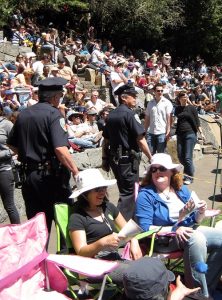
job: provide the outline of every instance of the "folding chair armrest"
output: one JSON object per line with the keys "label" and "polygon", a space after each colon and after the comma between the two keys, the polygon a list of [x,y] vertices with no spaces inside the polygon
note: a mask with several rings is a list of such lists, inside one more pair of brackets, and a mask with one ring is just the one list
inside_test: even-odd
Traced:
{"label": "folding chair armrest", "polygon": [[221,214],[221,210],[219,209],[206,209],[205,213],[205,217],[214,217],[220,214]]}
{"label": "folding chair armrest", "polygon": [[57,241],[56,245],[57,249],[58,254],[59,253],[61,249],[60,238],[60,231],[59,227],[57,223],[55,223],[56,233]]}
{"label": "folding chair armrest", "polygon": [[100,277],[105,275],[117,268],[119,264],[118,262],[107,261],[103,260],[85,257],[83,257],[76,255],[62,255],[50,254],[47,258],[48,261],[51,261],[62,267],[66,268],[79,274],[84,275],[88,277]]}
{"label": "folding chair armrest", "polygon": [[141,233],[135,236],[136,239],[139,240],[143,239],[144,238],[149,237],[156,233],[158,233],[161,229],[163,227],[159,226],[161,227],[158,227],[154,229],[144,232]]}

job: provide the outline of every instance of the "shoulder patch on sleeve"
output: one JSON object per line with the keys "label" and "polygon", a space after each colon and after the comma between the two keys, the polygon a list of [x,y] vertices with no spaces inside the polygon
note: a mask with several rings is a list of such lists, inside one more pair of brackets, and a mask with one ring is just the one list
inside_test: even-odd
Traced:
{"label": "shoulder patch on sleeve", "polygon": [[60,125],[65,132],[67,132],[67,129],[66,125],[65,120],[66,119],[62,118],[60,120]]}
{"label": "shoulder patch on sleeve", "polygon": [[136,115],[135,113],[134,117],[137,122],[141,124],[141,121],[137,113]]}

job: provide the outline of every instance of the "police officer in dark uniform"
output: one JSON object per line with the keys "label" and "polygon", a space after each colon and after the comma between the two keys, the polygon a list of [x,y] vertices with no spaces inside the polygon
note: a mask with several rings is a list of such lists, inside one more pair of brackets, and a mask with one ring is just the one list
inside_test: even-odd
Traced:
{"label": "police officer in dark uniform", "polygon": [[102,167],[105,171],[109,171],[109,166],[110,166],[117,180],[120,196],[118,204],[120,211],[126,220],[129,220],[134,215],[135,199],[135,195],[134,191],[135,187],[135,182],[139,182],[139,165],[141,157],[141,150],[150,160],[151,154],[145,138],[145,131],[137,114],[132,110],[136,105],[136,91],[132,84],[129,83],[122,86],[116,90],[115,94],[118,95],[120,105],[110,113],[105,127],[103,133],[104,140],[103,144]]}
{"label": "police officer in dark uniform", "polygon": [[50,233],[52,220],[54,216],[53,211],[53,206],[55,202],[67,202],[71,193],[71,189],[69,184],[70,172],[74,176],[79,172],[68,150],[68,138],[65,121],[58,108],[61,102],[63,95],[63,85],[67,83],[65,79],[57,77],[58,78],[48,78],[39,82],[39,103],[27,108],[20,113],[7,142],[10,148],[14,150],[18,155],[18,159],[21,163],[22,188],[22,192],[25,204],[27,216],[29,220],[39,212],[44,212],[46,216],[47,227]]}

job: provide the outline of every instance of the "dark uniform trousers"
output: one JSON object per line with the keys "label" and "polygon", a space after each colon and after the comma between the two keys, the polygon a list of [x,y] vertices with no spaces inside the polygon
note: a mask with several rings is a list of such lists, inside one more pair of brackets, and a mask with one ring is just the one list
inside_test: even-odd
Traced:
{"label": "dark uniform trousers", "polygon": [[43,170],[26,170],[25,172],[26,178],[22,186],[22,194],[24,199],[26,210],[26,214],[28,219],[33,218],[38,212],[44,212],[46,216],[46,221],[49,233],[51,229],[51,225],[54,218],[54,204],[57,202],[69,203],[70,200],[69,197],[71,194],[71,188],[69,184],[70,175],[69,170],[63,169],[62,173],[56,175],[54,174],[47,173]]}
{"label": "dark uniform trousers", "polygon": [[140,159],[129,157],[131,156],[122,156],[121,158],[117,159],[111,156],[110,161],[110,166],[112,170],[117,181],[120,197],[119,196],[118,207],[124,218],[128,221],[130,219],[134,216],[135,206],[135,183],[139,181],[139,167]]}

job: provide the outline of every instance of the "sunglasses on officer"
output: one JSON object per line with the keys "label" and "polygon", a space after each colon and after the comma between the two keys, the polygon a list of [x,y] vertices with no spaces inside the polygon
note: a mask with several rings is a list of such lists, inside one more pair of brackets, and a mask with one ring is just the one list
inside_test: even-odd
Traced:
{"label": "sunglasses on officer", "polygon": [[157,171],[162,172],[166,172],[168,169],[163,166],[159,166],[161,167],[151,167],[150,170],[151,173],[156,173]]}

